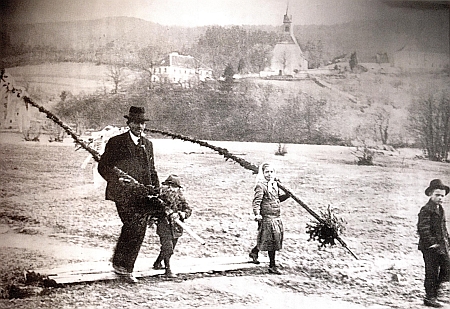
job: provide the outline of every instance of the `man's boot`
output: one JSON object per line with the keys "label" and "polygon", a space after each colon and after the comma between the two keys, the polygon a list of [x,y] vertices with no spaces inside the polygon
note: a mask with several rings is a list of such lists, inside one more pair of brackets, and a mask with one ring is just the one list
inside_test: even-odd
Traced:
{"label": "man's boot", "polygon": [[176,274],[175,274],[171,271],[170,264],[170,257],[166,257],[165,259],[164,257],[165,268],[166,266],[165,275],[168,278],[177,278]]}
{"label": "man's boot", "polygon": [[164,268],[161,263],[162,262],[162,258],[161,253],[160,253],[153,265],[153,269],[160,270],[160,269],[164,269]]}
{"label": "man's boot", "polygon": [[440,308],[444,306],[443,305],[439,303],[435,297],[429,298],[430,297],[425,297],[424,300],[424,305],[427,306],[436,308]]}

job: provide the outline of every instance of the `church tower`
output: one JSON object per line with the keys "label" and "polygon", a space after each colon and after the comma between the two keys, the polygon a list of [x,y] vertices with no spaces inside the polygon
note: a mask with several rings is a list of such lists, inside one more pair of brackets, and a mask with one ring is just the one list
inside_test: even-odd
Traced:
{"label": "church tower", "polygon": [[284,15],[283,24],[284,32],[289,34],[291,33],[292,21],[292,14],[290,17],[288,14],[288,6],[286,9],[286,14]]}
{"label": "church tower", "polygon": [[297,44],[298,45],[297,41],[294,35],[293,28],[292,19],[292,15],[288,15],[288,10],[289,8],[287,4],[286,12],[283,18],[283,34],[282,41],[284,42]]}
{"label": "church tower", "polygon": [[308,63],[295,37],[293,29],[292,16],[288,14],[288,5],[283,18],[282,35],[280,42],[278,42],[274,48],[272,57],[270,70],[278,75],[289,75],[294,76],[299,73],[308,69]]}

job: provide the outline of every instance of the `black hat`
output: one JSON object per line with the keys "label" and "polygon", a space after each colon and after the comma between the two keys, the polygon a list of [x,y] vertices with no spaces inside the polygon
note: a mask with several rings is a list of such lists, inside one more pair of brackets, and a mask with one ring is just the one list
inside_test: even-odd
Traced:
{"label": "black hat", "polygon": [[429,187],[425,190],[425,194],[429,197],[434,189],[439,189],[447,191],[446,192],[445,196],[446,195],[449,193],[450,189],[448,186],[444,185],[440,179],[435,179],[431,181]]}
{"label": "black hat", "polygon": [[182,188],[180,180],[178,176],[173,174],[170,174],[167,179],[163,182],[161,183],[164,185],[172,185],[177,187]]}
{"label": "black hat", "polygon": [[140,122],[149,121],[149,119],[145,118],[145,111],[144,107],[141,107],[131,106],[129,110],[129,114],[128,115],[124,115],[125,118],[131,121]]}

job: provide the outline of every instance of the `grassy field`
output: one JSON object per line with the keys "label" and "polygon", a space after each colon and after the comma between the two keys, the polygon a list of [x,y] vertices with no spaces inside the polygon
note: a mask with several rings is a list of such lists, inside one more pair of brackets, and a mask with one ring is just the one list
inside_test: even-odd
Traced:
{"label": "grassy field", "polygon": [[[282,204],[282,214],[286,235],[284,249],[276,256],[286,275],[268,277],[264,264],[259,271],[238,274],[249,280],[264,280],[265,284],[302,295],[315,295],[353,302],[367,306],[377,304],[397,308],[420,308],[423,294],[423,262],[417,247],[416,223],[418,210],[428,200],[423,191],[434,177],[449,183],[450,170],[447,164],[414,159],[419,150],[405,149],[378,155],[375,159],[375,166],[358,166],[350,148],[337,146],[287,145],[287,155],[276,157],[277,144],[225,142],[210,142],[216,146],[220,146],[256,165],[269,160],[277,166],[280,180],[316,212],[324,211],[329,204],[337,216],[346,220],[346,230],[342,237],[360,260],[356,260],[339,245],[319,250],[317,242],[307,242],[306,224],[314,219],[300,206],[290,199]],[[112,250],[121,228],[113,203],[104,200],[104,184],[99,189],[93,186],[90,165],[84,170],[79,167],[88,154],[83,151],[76,151],[70,139],[62,143],[34,142],[22,142],[18,136],[2,134],[0,152],[0,170],[3,178],[0,194],[0,223],[11,233],[34,233],[45,242],[50,236],[62,243],[71,243],[87,248],[102,248]],[[183,237],[175,252],[177,257],[204,257],[226,255],[246,255],[255,242],[256,225],[251,216],[254,175],[233,162],[228,161],[211,150],[186,142],[164,139],[154,136],[156,165],[161,181],[171,173],[179,174],[185,187],[185,196],[194,210],[188,224],[207,241],[207,246],[199,246],[191,237]],[[155,298],[147,298],[146,306],[158,305],[163,308],[213,306],[219,297],[226,304],[239,304],[258,303],[258,299],[238,296],[234,293],[211,288],[205,296],[196,288],[189,297],[183,293],[184,285],[148,279],[136,289],[122,287],[114,283],[96,283],[55,290],[48,295],[19,300],[13,304],[18,308],[52,308],[56,301],[63,308],[92,308],[114,299],[117,308],[131,308],[126,297],[115,299],[115,295],[124,289],[129,297],[155,292]],[[0,254],[2,261],[0,272],[3,286],[19,270],[53,266],[65,262],[41,252],[7,247]],[[159,246],[155,231],[150,228],[141,255],[156,255]],[[171,295],[179,300],[176,304],[159,300],[164,286],[170,290]],[[182,282],[201,283],[197,277],[185,277]],[[10,300],[0,300],[0,308],[11,306]]]}
{"label": "grassy field", "polygon": [[[104,65],[96,65],[92,63],[73,63],[65,62],[63,63],[50,63],[38,65],[30,65],[10,68],[6,68],[6,72],[12,76],[18,85],[26,87],[31,95],[37,95],[44,99],[58,99],[62,91],[70,92],[74,95],[85,94],[89,94],[101,91],[109,92],[113,89],[114,85],[110,77],[108,66]],[[128,84],[137,78],[139,74],[133,71],[127,69],[123,71],[123,81],[122,85]]]}
{"label": "grassy field", "polygon": [[[354,259],[343,247],[318,248],[318,243],[309,241],[306,226],[314,218],[292,199],[282,203],[282,214],[285,231],[284,247],[277,256],[285,274],[281,276],[267,276],[266,264],[255,270],[213,275],[184,275],[176,281],[165,281],[158,278],[146,278],[135,287],[121,285],[115,282],[98,282],[51,290],[50,294],[15,300],[0,299],[0,308],[149,308],[263,308],[267,301],[277,308],[276,298],[266,298],[276,288],[276,295],[285,301],[283,308],[294,309],[299,296],[315,297],[316,305],[320,307],[319,299],[330,299],[349,302],[367,307],[379,305],[389,308],[422,308],[424,263],[417,247],[416,223],[418,210],[428,201],[423,192],[432,178],[440,178],[448,184],[450,171],[447,164],[416,159],[422,152],[416,149],[405,149],[377,154],[374,166],[358,166],[352,148],[336,146],[296,145],[287,144],[286,156],[275,156],[278,144],[224,142],[215,141],[210,144],[226,148],[232,153],[256,165],[269,160],[276,165],[281,182],[318,214],[330,205],[336,215],[347,222],[343,238],[360,260]],[[91,163],[85,170],[80,166],[88,155],[84,150],[77,151],[69,138],[62,143],[49,143],[47,136],[41,135],[41,142],[23,142],[20,134],[0,133],[0,171],[3,177],[0,192],[0,232],[8,237],[0,238],[0,285],[3,293],[8,283],[21,280],[23,270],[33,269],[98,258],[107,261],[117,239],[121,225],[113,203],[104,200],[105,183],[94,188]],[[251,205],[255,175],[208,149],[186,142],[164,139],[156,135],[152,137],[155,146],[156,166],[161,180],[173,173],[180,175],[185,189],[185,195],[194,212],[187,223],[208,243],[202,246],[188,236],[182,238],[175,252],[177,258],[246,255],[255,242],[256,226],[251,213]],[[350,136],[359,124],[368,124],[378,106],[388,106],[391,117],[391,136],[398,138],[406,137],[406,106],[421,95],[446,89],[448,77],[433,75],[387,75],[370,73],[348,74],[340,78],[324,78],[334,89],[321,88],[311,80],[293,82],[275,81],[271,100],[281,105],[287,97],[300,91],[327,101],[337,110],[344,111],[331,124]],[[64,63],[12,68],[8,71],[17,80],[28,85],[31,94],[57,102],[62,90],[76,94],[110,90],[113,84],[107,81],[107,67],[89,64]],[[153,257],[157,254],[160,245],[154,229],[149,229],[140,255]],[[1,240],[15,238],[21,245],[11,246]],[[356,104],[338,92],[346,92],[359,100]],[[128,83],[136,77],[135,73],[128,72]]]}

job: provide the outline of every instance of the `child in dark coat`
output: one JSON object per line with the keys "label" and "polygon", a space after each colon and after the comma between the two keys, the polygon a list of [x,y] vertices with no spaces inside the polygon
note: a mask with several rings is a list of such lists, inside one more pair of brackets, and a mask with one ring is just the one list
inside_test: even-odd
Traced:
{"label": "child in dark coat", "polygon": [[442,304],[437,301],[438,293],[443,282],[448,282],[450,278],[450,256],[449,258],[450,243],[449,234],[446,225],[446,218],[443,206],[443,199],[450,192],[450,188],[442,183],[441,179],[435,179],[430,182],[429,187],[425,190],[425,194],[430,197],[427,204],[421,208],[418,217],[418,223],[417,225],[419,237],[419,242],[418,249],[422,251],[425,267],[425,276],[424,285],[426,294],[424,300],[424,305],[432,307],[442,307]]}
{"label": "child in dark coat", "polygon": [[160,238],[161,249],[159,255],[153,265],[153,269],[163,269],[162,262],[164,260],[165,272],[166,277],[173,278],[177,276],[171,271],[170,263],[170,259],[173,253],[179,237],[181,237],[184,229],[175,222],[175,218],[183,221],[191,216],[192,211],[184,197],[181,190],[182,188],[179,176],[171,174],[162,184],[159,199],[161,206],[164,210],[164,214],[158,217],[157,222],[157,229],[156,231]]}

